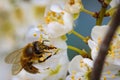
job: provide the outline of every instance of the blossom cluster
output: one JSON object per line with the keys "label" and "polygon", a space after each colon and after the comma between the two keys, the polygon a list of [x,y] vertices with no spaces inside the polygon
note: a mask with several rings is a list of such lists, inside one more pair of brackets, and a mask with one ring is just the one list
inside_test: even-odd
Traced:
{"label": "blossom cluster", "polygon": [[[70,62],[68,59],[67,52],[67,48],[69,48],[66,42],[67,38],[65,34],[70,33],[74,30],[74,22],[77,18],[75,16],[76,14],[79,15],[81,11],[84,11],[84,7],[81,0],[29,0],[9,0],[11,1],[6,0],[2,1],[0,0],[1,7],[4,7],[4,9],[0,11],[1,15],[0,16],[0,20],[5,19],[4,22],[0,22],[0,26],[5,27],[10,24],[9,28],[11,28],[6,32],[7,31],[2,31],[2,33],[5,33],[4,38],[0,39],[0,44],[2,45],[1,49],[2,47],[1,53],[4,53],[6,48],[10,50],[16,47],[14,44],[16,43],[14,42],[20,42],[17,47],[22,46],[24,45],[35,41],[47,40],[50,42],[46,42],[46,45],[51,45],[56,46],[58,50],[56,54],[49,58],[45,61],[41,63],[35,64],[33,65],[35,66],[39,69],[40,73],[36,74],[33,74],[26,72],[23,68],[18,75],[10,75],[10,71],[11,65],[8,66],[8,65],[4,63],[1,65],[5,65],[7,69],[6,70],[5,76],[1,76],[2,75],[3,75],[1,72],[4,70],[1,70],[0,74],[0,80],[90,80],[91,70],[92,72],[94,62],[98,54],[99,48],[102,41],[103,40],[106,33],[110,26],[108,25],[98,26],[94,26],[91,32],[91,38],[90,38],[85,41],[91,49],[91,53],[87,53],[92,55],[88,58],[81,55],[74,56],[72,60]],[[105,62],[104,68],[102,73],[101,80],[119,80],[120,78],[120,61],[119,63],[120,57],[120,49],[119,51],[120,45],[120,29],[119,27],[115,34],[109,48],[107,58]],[[116,5],[120,3],[120,0],[112,0],[110,4],[112,9],[112,7],[116,7]],[[2,41],[7,42],[8,42],[9,46],[5,46]],[[11,37],[17,37],[14,41]],[[4,17],[8,15],[7,19]],[[1,33],[0,31],[0,36],[2,37]],[[24,37],[24,42],[22,42],[22,41]],[[52,54],[55,51],[51,51]],[[5,30],[3,29],[0,27],[1,30]],[[26,27],[26,26],[30,26],[31,27]]]}

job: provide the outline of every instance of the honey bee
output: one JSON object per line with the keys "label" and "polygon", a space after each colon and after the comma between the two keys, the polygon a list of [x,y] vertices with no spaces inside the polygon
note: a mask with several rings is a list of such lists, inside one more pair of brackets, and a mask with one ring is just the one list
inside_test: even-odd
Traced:
{"label": "honey bee", "polygon": [[[23,69],[30,73],[37,74],[35,73],[39,73],[39,69],[38,69],[32,65],[35,63],[40,63],[45,61],[53,55],[51,54],[50,50],[57,49],[56,47],[50,45],[50,46],[45,45],[44,42],[48,41],[49,40],[44,40],[42,41],[35,41],[31,43],[30,43],[23,48],[22,48],[11,53],[5,58],[5,62],[9,64],[13,64],[12,67],[12,74],[15,75],[16,75]],[[54,55],[56,54],[55,52]],[[46,55],[48,56],[45,56]]]}

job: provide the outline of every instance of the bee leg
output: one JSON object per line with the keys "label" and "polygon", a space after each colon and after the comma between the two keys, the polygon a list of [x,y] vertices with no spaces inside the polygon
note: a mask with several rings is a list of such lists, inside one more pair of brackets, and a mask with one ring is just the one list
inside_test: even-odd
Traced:
{"label": "bee leg", "polygon": [[60,49],[57,49],[53,55],[56,55]]}
{"label": "bee leg", "polygon": [[39,69],[38,69],[32,65],[32,62],[27,62],[25,66],[24,67],[24,68],[27,72],[32,73],[34,74],[39,73]]}
{"label": "bee leg", "polygon": [[48,40],[43,40],[43,44],[45,42],[51,42]]}
{"label": "bee leg", "polygon": [[48,50],[53,49],[58,49],[56,47],[52,46],[48,46]]}
{"label": "bee leg", "polygon": [[50,51],[46,50],[44,50],[44,53],[50,53]]}
{"label": "bee leg", "polygon": [[45,60],[49,59],[52,55],[52,54],[48,56],[45,58]]}
{"label": "bee leg", "polygon": [[42,44],[44,44],[44,42],[49,42],[49,40],[44,40],[43,39]]}
{"label": "bee leg", "polygon": [[50,55],[45,58],[42,59],[44,60],[38,60],[39,63],[44,62],[52,56],[53,55]]}

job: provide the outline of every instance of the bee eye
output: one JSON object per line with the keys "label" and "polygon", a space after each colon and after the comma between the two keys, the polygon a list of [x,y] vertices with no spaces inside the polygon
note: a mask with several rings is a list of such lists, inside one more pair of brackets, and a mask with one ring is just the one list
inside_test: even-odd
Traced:
{"label": "bee eye", "polygon": [[35,54],[41,54],[39,47],[40,46],[38,41],[34,41],[36,42],[33,42],[34,50]]}
{"label": "bee eye", "polygon": [[30,56],[33,55],[33,50],[32,46],[28,45],[24,51],[25,51],[26,55],[26,56]]}

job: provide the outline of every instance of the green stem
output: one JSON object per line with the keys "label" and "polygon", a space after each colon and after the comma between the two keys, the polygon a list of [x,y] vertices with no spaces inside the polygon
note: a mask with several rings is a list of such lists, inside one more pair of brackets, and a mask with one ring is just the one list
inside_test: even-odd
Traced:
{"label": "green stem", "polygon": [[107,8],[106,7],[102,7],[98,16],[98,17],[96,21],[96,25],[102,25],[102,22]]}
{"label": "green stem", "polygon": [[86,38],[77,32],[73,30],[72,29],[72,33],[77,36],[81,39],[84,40]]}
{"label": "green stem", "polygon": [[102,25],[102,22],[105,16],[107,8],[111,1],[112,0],[101,0],[101,6],[102,6],[100,11],[99,12],[99,13],[96,20],[96,25]]}
{"label": "green stem", "polygon": [[81,11],[86,13],[92,16],[96,15],[95,14],[95,13],[84,8],[81,8]]}
{"label": "green stem", "polygon": [[109,9],[105,12],[108,13],[109,13],[115,9],[117,7],[114,7]]}
{"label": "green stem", "polygon": [[70,32],[75,35],[86,43],[87,43],[87,42],[89,38],[90,37],[85,37],[80,34],[77,32],[73,30]]}
{"label": "green stem", "polygon": [[85,57],[89,57],[90,58],[89,54],[86,54],[88,53],[84,50],[80,50],[80,49],[73,46],[68,45],[68,49],[75,51],[81,55],[81,56]]}
{"label": "green stem", "polygon": [[106,11],[106,14],[109,14],[111,17],[113,14],[117,9],[118,8],[114,7],[109,9]]}

